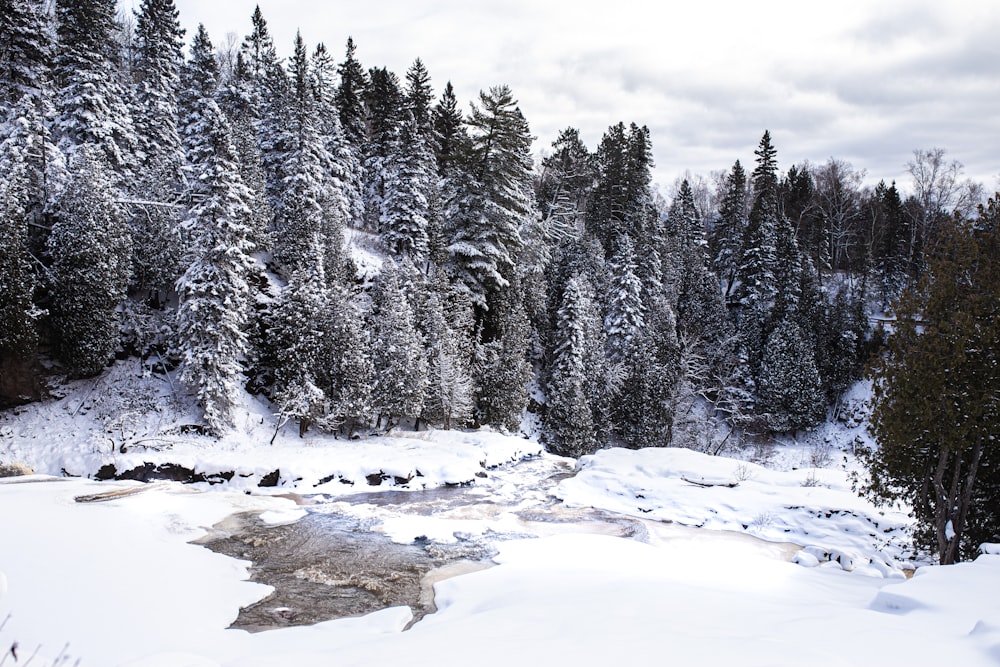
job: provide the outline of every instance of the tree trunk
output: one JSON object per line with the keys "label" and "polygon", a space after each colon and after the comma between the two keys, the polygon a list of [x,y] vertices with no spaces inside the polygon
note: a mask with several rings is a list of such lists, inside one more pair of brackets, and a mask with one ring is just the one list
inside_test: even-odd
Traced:
{"label": "tree trunk", "polygon": [[956,492],[955,497],[954,512],[955,516],[952,520],[952,526],[955,535],[948,545],[947,551],[942,555],[941,564],[952,564],[961,560],[961,553],[960,548],[968,512],[972,500],[973,492],[983,452],[983,438],[978,438],[973,449],[971,460],[961,482],[961,493]]}
{"label": "tree trunk", "polygon": [[949,452],[942,448],[938,454],[938,462],[932,482],[933,492],[933,515],[939,558],[943,565],[947,547],[946,529],[949,515],[947,495],[944,488],[944,478],[946,473],[949,456]]}

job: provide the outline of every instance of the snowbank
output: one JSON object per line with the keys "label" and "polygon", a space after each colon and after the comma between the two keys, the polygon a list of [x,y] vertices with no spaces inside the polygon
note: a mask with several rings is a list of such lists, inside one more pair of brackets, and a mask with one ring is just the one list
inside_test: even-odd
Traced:
{"label": "snowbank", "polygon": [[718,530],[744,532],[769,541],[794,543],[807,548],[796,560],[803,565],[833,564],[875,576],[902,576],[901,569],[911,568],[908,533],[913,521],[902,511],[883,511],[855,494],[844,471],[815,468],[789,471],[771,470],[751,463],[674,448],[654,448],[639,450],[610,449],[579,459],[577,475],[560,483],[555,493],[568,505],[595,507],[634,516]]}
{"label": "snowbank", "polygon": [[396,607],[363,617],[254,634],[225,629],[240,606],[263,596],[267,588],[244,581],[245,565],[184,542],[233,510],[288,511],[291,501],[232,492],[203,493],[175,484],[146,485],[143,492],[93,504],[74,503],[74,496],[138,485],[37,478],[0,483],[0,503],[10,510],[0,513],[0,569],[8,589],[0,598],[0,618],[11,617],[0,635],[0,646],[19,641],[23,656],[41,645],[38,660],[46,665],[68,641],[67,653],[83,667],[297,667],[376,664],[449,665],[571,664],[579,666],[635,663],[776,665],[893,664],[992,665],[1000,656],[1000,609],[992,598],[1000,585],[1000,557],[985,555],[972,564],[921,569],[912,580],[895,583],[824,568],[806,569],[777,559],[753,540],[683,539],[652,545],[606,536],[571,534],[500,544],[499,566],[437,584],[438,611],[403,633],[411,612]]}

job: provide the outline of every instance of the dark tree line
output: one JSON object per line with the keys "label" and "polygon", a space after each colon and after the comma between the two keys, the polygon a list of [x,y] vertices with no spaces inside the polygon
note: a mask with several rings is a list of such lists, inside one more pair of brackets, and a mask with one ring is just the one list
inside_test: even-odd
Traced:
{"label": "dark tree line", "polygon": [[[750,174],[738,161],[720,182],[713,204],[685,180],[669,203],[653,191],[651,133],[639,124],[613,124],[592,151],[573,127],[563,131],[536,166],[528,124],[508,86],[491,87],[463,111],[450,83],[435,95],[430,74],[418,58],[402,78],[383,67],[364,67],[352,39],[339,60],[322,44],[309,48],[298,35],[283,59],[258,7],[240,49],[221,58],[203,27],[186,41],[172,0],[143,0],[126,40],[111,0],[57,1],[51,16],[37,0],[1,0],[0,73],[3,256],[0,260],[0,389],[6,402],[38,397],[39,358],[55,358],[70,377],[97,375],[116,355],[139,355],[159,372],[176,372],[204,409],[205,424],[215,434],[230,428],[243,389],[267,396],[281,424],[346,433],[364,427],[490,425],[516,431],[527,408],[541,416],[548,448],[574,457],[613,443],[634,447],[682,445],[716,452],[741,433],[787,433],[815,426],[862,369],[869,335],[865,304],[872,298],[888,304],[927,273],[926,255],[952,210],[976,198],[940,150],[917,152],[911,166],[916,194],[905,198],[893,183],[866,190],[858,172],[843,162],[795,165],[782,174],[770,133],[763,133]],[[383,263],[375,278],[362,278],[355,263],[357,248],[373,250]]]}

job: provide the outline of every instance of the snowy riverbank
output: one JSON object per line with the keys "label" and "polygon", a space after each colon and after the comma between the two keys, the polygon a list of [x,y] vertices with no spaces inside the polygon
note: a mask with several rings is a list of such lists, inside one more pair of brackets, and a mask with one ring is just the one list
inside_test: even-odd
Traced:
{"label": "snowy riverbank", "polygon": [[[56,658],[62,646],[81,666],[178,667],[353,665],[404,662],[416,665],[602,664],[656,659],[679,664],[995,664],[1000,657],[1000,612],[991,595],[1000,585],[1000,555],[956,567],[921,567],[912,580],[888,579],[859,559],[850,573],[839,564],[808,568],[787,561],[787,551],[737,533],[851,552],[861,559],[885,546],[868,534],[873,511],[852,495],[844,471],[824,470],[778,473],[738,461],[677,450],[607,451],[581,461],[578,475],[561,481],[555,491],[565,505],[589,505],[646,519],[656,529],[630,539],[582,533],[569,523],[547,537],[498,543],[497,567],[437,583],[437,611],[403,633],[412,615],[408,608],[392,608],[366,616],[253,634],[227,628],[242,606],[267,596],[268,587],[246,581],[248,565],[187,543],[233,512],[266,512],[272,521],[293,520],[305,511],[288,499],[232,485],[141,484],[28,477],[0,481],[0,621],[11,614],[0,634],[2,646],[17,640],[22,660],[40,646],[39,657]],[[447,480],[454,469],[483,471],[482,462],[503,463],[531,443],[490,433],[438,433],[407,442],[334,442],[321,450],[322,458],[353,470],[386,469],[390,447],[411,447],[415,461],[386,472],[395,475],[418,465],[427,480]],[[489,513],[409,516],[405,501],[366,510],[373,527],[409,540],[405,528],[426,530],[444,540],[454,531],[489,533],[511,523],[505,514],[526,507],[539,486],[532,465],[521,464],[476,478],[492,508]],[[282,468],[306,476],[316,448],[304,443],[298,459],[279,448]],[[78,503],[74,498],[119,488],[143,491],[98,503]],[[265,469],[255,448],[243,446],[229,459]],[[765,513],[771,521],[743,529],[744,518]],[[336,482],[323,493],[355,494],[354,487]],[[878,525],[902,530],[900,517],[886,515]],[[702,530],[676,528],[665,520],[705,526]]]}

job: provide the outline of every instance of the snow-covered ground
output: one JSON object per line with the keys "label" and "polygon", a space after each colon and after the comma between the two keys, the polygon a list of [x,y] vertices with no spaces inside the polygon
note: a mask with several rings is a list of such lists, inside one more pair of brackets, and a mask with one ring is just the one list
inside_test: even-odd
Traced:
{"label": "snow-covered ground", "polygon": [[[95,481],[35,476],[0,481],[0,624],[0,651],[16,641],[22,662],[38,649],[34,664],[51,665],[62,652],[82,666],[177,667],[241,667],[386,664],[467,665],[552,664],[592,665],[642,663],[776,665],[952,664],[988,665],[1000,663],[1000,555],[956,567],[921,567],[912,579],[893,578],[905,543],[905,516],[880,512],[854,496],[844,470],[828,469],[777,472],[740,461],[679,450],[606,451],[579,461],[579,472],[553,487],[565,506],[594,506],[640,519],[651,529],[631,538],[594,534],[569,522],[543,537],[500,542],[495,567],[437,583],[437,612],[403,632],[412,615],[408,608],[392,608],[366,616],[253,634],[228,628],[240,607],[267,596],[268,587],[246,581],[248,565],[188,543],[233,512],[257,511],[274,521],[293,521],[305,511],[290,499],[251,490],[245,481],[216,486]],[[330,500],[373,489],[332,482],[314,489],[314,477],[332,472],[381,470],[402,478],[419,468],[423,486],[460,479],[470,473],[496,505],[489,514],[408,515],[405,504],[350,507],[377,520],[374,526],[404,541],[420,530],[432,539],[510,528],[512,511],[540,501],[545,492],[537,471],[559,469],[572,462],[547,457],[474,476],[538,447],[525,440],[492,433],[437,433],[393,440],[284,442],[277,446],[238,441],[213,450],[197,439],[164,452],[141,452],[135,460],[168,453],[196,466],[251,470],[280,468],[288,486],[301,476],[298,492],[320,491]],[[853,559],[807,568],[788,558],[809,545],[813,552],[850,554]],[[96,503],[79,503],[75,498],[116,489],[139,492]]]}

